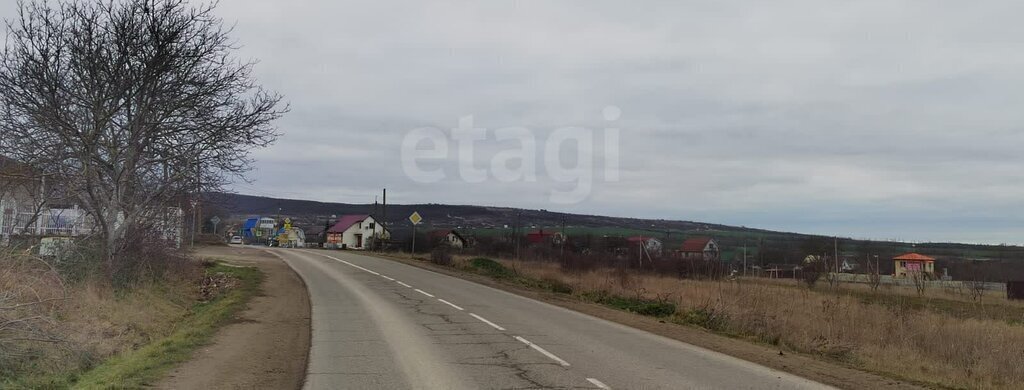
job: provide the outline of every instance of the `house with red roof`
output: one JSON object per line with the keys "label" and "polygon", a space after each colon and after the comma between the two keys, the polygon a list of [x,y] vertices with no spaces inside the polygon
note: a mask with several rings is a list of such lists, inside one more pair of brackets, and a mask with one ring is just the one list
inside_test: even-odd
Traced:
{"label": "house with red roof", "polygon": [[934,277],[934,266],[935,258],[915,253],[907,253],[893,258],[894,264],[894,278],[905,278],[917,275],[923,275],[927,277]]}
{"label": "house with red roof", "polygon": [[390,235],[386,228],[382,225],[370,215],[366,214],[359,214],[355,215],[342,215],[337,220],[326,232],[326,241],[324,246],[328,248],[343,249],[365,249],[371,246],[375,240],[381,240],[389,238]]}
{"label": "house with red roof", "polygon": [[625,238],[631,248],[640,249],[647,255],[657,257],[662,254],[663,245],[661,241],[653,237],[647,236],[633,236]]}
{"label": "house with red roof", "polygon": [[529,243],[533,244],[550,243],[556,245],[560,244],[564,238],[560,232],[545,231],[542,229],[534,232],[527,233],[526,238]]}
{"label": "house with red roof", "polygon": [[695,237],[684,241],[678,253],[683,260],[693,260],[716,261],[720,259],[720,248],[718,244],[713,238],[707,237]]}

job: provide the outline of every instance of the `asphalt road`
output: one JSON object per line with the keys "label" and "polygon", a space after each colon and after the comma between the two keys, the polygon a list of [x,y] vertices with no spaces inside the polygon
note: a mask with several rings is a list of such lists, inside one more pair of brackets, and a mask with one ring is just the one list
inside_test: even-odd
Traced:
{"label": "asphalt road", "polygon": [[309,288],[312,306],[312,341],[305,389],[475,389],[496,388],[687,389],[820,389],[828,386],[701,348],[460,279],[392,261],[342,251],[271,249],[297,271]]}

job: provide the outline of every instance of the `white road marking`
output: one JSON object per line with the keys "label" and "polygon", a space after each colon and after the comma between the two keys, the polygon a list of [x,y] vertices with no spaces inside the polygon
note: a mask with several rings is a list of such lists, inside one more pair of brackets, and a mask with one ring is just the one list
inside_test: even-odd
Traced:
{"label": "white road marking", "polygon": [[608,386],[597,379],[593,378],[586,378],[587,380],[599,388],[605,390],[611,390],[611,387]]}
{"label": "white road marking", "polygon": [[381,277],[386,279],[390,281],[394,281],[396,280],[392,278],[384,275],[380,275]]}
{"label": "white road marking", "polygon": [[372,274],[380,276],[381,274],[377,272],[371,270],[352,263],[335,257],[329,255],[319,254],[318,255],[332,259],[356,268],[367,272]]}
{"label": "white road marking", "polygon": [[462,311],[464,310],[463,308],[456,305],[443,299],[438,298],[440,299],[437,300],[452,307],[458,310]]}
{"label": "white road marking", "polygon": [[431,294],[419,289],[416,289],[414,290],[420,293],[429,297],[435,297],[435,296]]}
{"label": "white road marking", "polygon": [[408,288],[412,288],[412,286],[405,283],[401,281],[395,281],[399,284],[403,286]]}
{"label": "white road marking", "polygon": [[556,361],[561,365],[567,367],[571,365],[569,363],[548,351],[533,343],[519,336],[514,336],[515,339],[526,344],[532,348],[543,354],[549,358]]}
{"label": "white road marking", "polygon": [[500,331],[506,331],[506,329],[482,317],[473,313],[469,313],[469,315],[491,326]]}

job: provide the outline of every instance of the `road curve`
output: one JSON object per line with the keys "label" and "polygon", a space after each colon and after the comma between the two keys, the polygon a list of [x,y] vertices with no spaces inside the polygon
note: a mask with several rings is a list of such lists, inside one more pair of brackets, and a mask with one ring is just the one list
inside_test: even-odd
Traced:
{"label": "road curve", "polygon": [[312,341],[305,389],[473,389],[496,388],[685,389],[828,389],[825,385],[691,345],[464,280],[388,260],[343,251],[267,249],[290,265],[306,282],[312,302]]}

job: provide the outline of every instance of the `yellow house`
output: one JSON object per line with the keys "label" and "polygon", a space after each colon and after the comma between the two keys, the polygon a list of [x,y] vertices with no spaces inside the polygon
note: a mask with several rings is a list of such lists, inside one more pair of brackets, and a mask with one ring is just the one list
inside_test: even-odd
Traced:
{"label": "yellow house", "polygon": [[909,253],[894,258],[894,272],[893,276],[896,278],[906,278],[916,273],[925,275],[930,277],[934,275],[934,258],[915,253]]}

